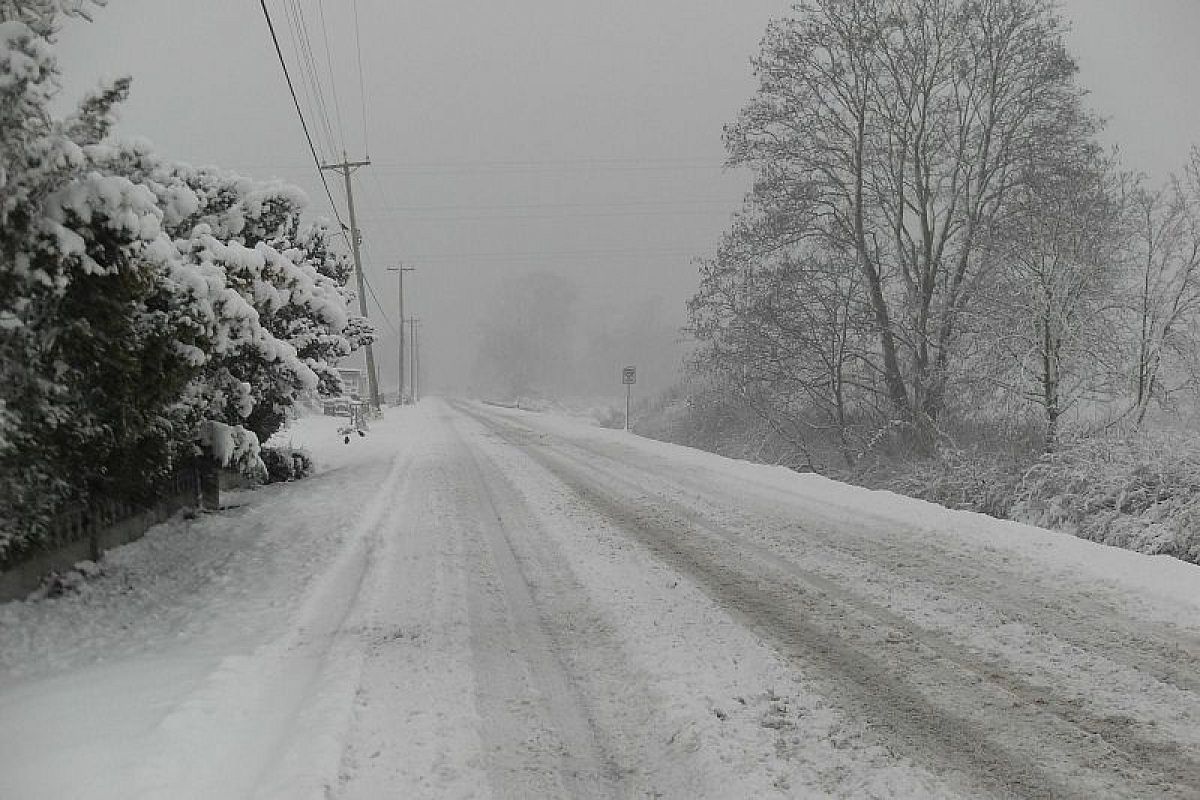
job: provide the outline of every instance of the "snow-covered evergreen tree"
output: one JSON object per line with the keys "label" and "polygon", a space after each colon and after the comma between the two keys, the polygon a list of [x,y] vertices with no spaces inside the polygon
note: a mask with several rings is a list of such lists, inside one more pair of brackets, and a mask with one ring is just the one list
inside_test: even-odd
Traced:
{"label": "snow-covered evergreen tree", "polygon": [[84,100],[76,113],[63,121],[52,120],[46,110],[58,70],[47,38],[22,21],[0,22],[0,100],[6,120],[0,121],[0,149],[5,154],[0,199],[0,399],[4,410],[0,440],[0,479],[3,491],[0,519],[16,546],[35,536],[51,509],[92,496],[133,496],[171,467],[173,444],[179,437],[165,412],[189,378],[175,354],[176,334],[164,309],[170,289],[159,279],[176,254],[161,229],[161,212],[152,193],[125,177],[99,167],[107,147],[100,142],[112,126],[112,108],[127,93],[128,81],[119,81]]}
{"label": "snow-covered evergreen tree", "polygon": [[298,189],[164,161],[143,141],[112,141],[114,110],[130,91],[126,78],[89,95],[68,118],[55,121],[47,111],[59,74],[51,39],[58,4],[50,0],[26,3],[0,0],[0,562],[12,551],[36,543],[53,511],[97,496],[143,500],[161,478],[206,447],[223,465],[257,472],[259,442],[280,427],[288,410],[303,392],[337,388],[332,363],[372,337],[370,326],[351,313],[346,258],[333,250],[329,226],[301,221],[306,201]]}

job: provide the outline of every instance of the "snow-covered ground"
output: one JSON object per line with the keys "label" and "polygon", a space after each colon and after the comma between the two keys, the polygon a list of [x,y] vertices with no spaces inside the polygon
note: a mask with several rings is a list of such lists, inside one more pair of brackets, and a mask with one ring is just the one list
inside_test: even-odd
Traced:
{"label": "snow-covered ground", "polygon": [[312,479],[236,494],[228,510],[167,524],[107,556],[104,575],[60,599],[0,605],[0,798],[446,797],[1200,797],[1200,566],[1103,547],[1068,536],[656,442],[554,416],[431,399],[414,408],[394,409],[365,438],[343,445],[330,418],[297,421],[289,435],[313,450],[321,469]]}

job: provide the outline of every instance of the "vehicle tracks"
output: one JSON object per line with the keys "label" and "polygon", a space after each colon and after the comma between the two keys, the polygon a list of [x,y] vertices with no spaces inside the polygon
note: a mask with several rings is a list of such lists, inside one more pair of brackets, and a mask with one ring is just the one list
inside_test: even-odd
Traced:
{"label": "vehicle tracks", "polygon": [[[498,796],[515,798],[565,796],[580,798],[614,797],[620,772],[599,743],[594,721],[564,659],[564,648],[553,636],[554,626],[544,618],[538,604],[530,566],[510,537],[510,530],[523,529],[528,537],[535,524],[512,499],[512,492],[498,492],[496,467],[485,464],[459,437],[460,463],[470,465],[461,476],[461,485],[470,489],[462,498],[464,507],[477,507],[471,517],[480,521],[476,545],[467,549],[475,558],[470,571],[477,583],[468,597],[474,672],[480,678],[476,699],[488,727],[483,733],[489,773]],[[539,565],[539,580],[544,580],[544,568]]]}
{"label": "vehicle tracks", "polygon": [[862,711],[877,737],[918,761],[958,774],[970,792],[1023,797],[1146,797],[1193,797],[1200,793],[1200,769],[1193,754],[1180,747],[1142,737],[1121,718],[1093,715],[1074,698],[1057,696],[1050,688],[1035,685],[1008,664],[967,651],[940,633],[923,628],[811,571],[682,505],[646,491],[647,482],[619,474],[617,465],[599,469],[590,449],[586,459],[540,445],[543,440],[531,431],[460,406],[461,410],[522,451],[574,491],[581,501],[618,524],[660,559],[694,578],[712,597],[809,672],[828,681],[838,702]]}

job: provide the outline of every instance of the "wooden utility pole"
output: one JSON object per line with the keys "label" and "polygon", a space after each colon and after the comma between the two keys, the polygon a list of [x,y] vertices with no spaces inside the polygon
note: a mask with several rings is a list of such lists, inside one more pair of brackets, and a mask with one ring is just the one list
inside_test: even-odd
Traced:
{"label": "wooden utility pole", "polygon": [[405,370],[404,366],[405,358],[405,333],[404,328],[405,324],[404,307],[404,273],[415,271],[415,268],[401,265],[397,267],[389,267],[388,272],[397,272],[399,280],[398,294],[399,312],[399,337],[398,360],[399,390],[399,404],[403,404],[405,395]]}
{"label": "wooden utility pole", "polygon": [[[343,175],[347,197],[350,227],[350,238],[357,279],[357,284],[360,312],[364,319],[368,317],[366,297],[366,287],[360,252],[361,235],[357,226],[351,179],[352,170],[369,165],[369,160],[350,162],[343,152],[343,162],[339,163],[321,165],[320,169],[338,171]],[[368,343],[365,348],[371,406],[378,410],[380,405],[377,375],[372,346]]]}

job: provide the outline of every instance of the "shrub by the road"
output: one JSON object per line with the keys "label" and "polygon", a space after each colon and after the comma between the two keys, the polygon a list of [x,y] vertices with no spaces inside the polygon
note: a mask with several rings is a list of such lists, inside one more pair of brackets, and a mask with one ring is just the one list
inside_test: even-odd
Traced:
{"label": "shrub by the road", "polygon": [[1066,443],[1025,472],[1009,516],[1024,522],[1066,531],[1084,538],[1145,553],[1171,555],[1197,564],[1200,559],[1200,438],[1156,433],[1115,439],[1091,438]]}
{"label": "shrub by the road", "polygon": [[266,483],[284,482],[301,479],[312,473],[313,469],[313,460],[308,451],[302,448],[294,448],[290,446],[280,446],[276,447],[264,447],[260,452],[260,456],[266,468],[267,476]]}
{"label": "shrub by the road", "polygon": [[978,450],[948,448],[942,450],[933,458],[911,463],[887,484],[887,488],[902,494],[931,501],[950,508],[974,511],[1000,518],[1008,518],[1020,482],[1023,464],[1017,457]]}

